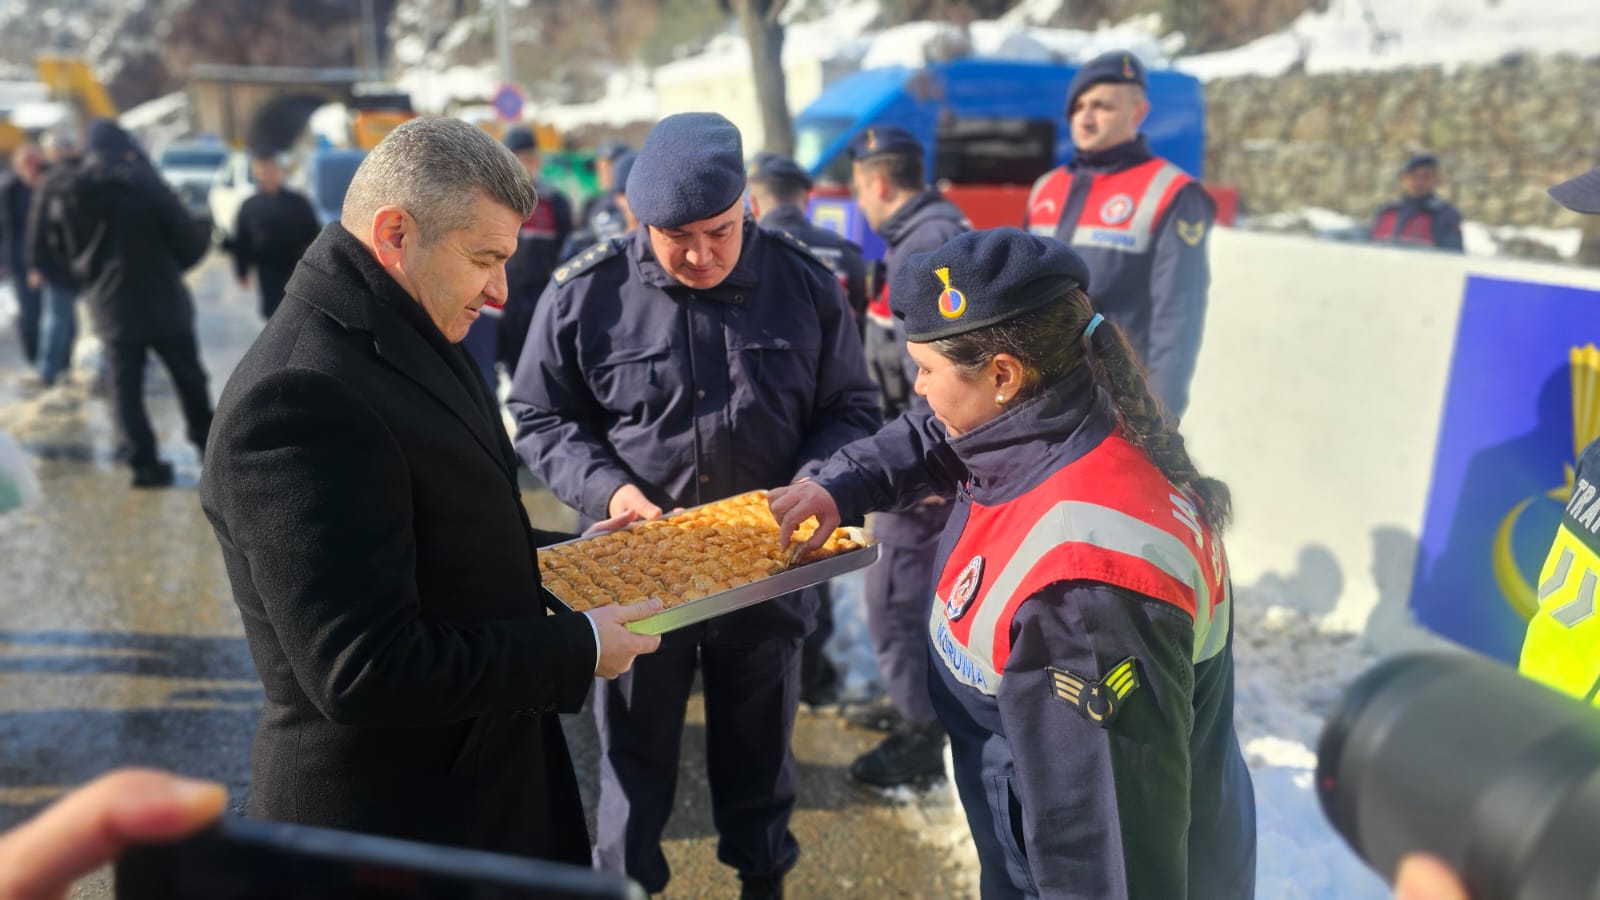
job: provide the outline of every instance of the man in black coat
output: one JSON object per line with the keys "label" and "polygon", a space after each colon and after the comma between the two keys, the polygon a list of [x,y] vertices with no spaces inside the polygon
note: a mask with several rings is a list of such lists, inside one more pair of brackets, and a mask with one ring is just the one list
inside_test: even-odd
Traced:
{"label": "man in black coat", "polygon": [[251,813],[260,817],[584,864],[589,860],[589,839],[572,766],[556,712],[577,712],[595,675],[614,678],[660,641],[623,627],[659,609],[659,602],[546,615],[534,546],[563,537],[533,531],[519,494],[514,451],[461,341],[485,304],[505,299],[504,267],[535,196],[513,156],[482,131],[454,119],[415,119],[392,132],[360,165],[345,198],[341,221],[327,226],[295,270],[282,305],[233,373],[221,397],[200,499],[218,537],[265,698],[253,748]]}
{"label": "man in black coat", "polygon": [[283,172],[275,154],[258,152],[251,160],[252,175],[258,190],[240,206],[230,247],[235,263],[235,273],[241,285],[247,287],[253,270],[258,282],[261,315],[268,319],[280,304],[289,278],[295,266],[320,231],[317,215],[306,197],[283,186]]}
{"label": "man in black coat", "polygon": [[182,274],[201,260],[209,246],[209,233],[191,217],[127,133],[111,120],[97,119],[88,127],[85,162],[63,195],[65,230],[72,272],[79,283],[97,333],[104,344],[113,397],[113,419],[119,434],[119,456],[132,467],[134,487],[159,487],[172,484],[172,467],[157,457],[157,442],[144,405],[143,382],[147,353],[153,350],[169,370],[185,417],[189,439],[203,454],[212,410],[194,331],[195,308]]}

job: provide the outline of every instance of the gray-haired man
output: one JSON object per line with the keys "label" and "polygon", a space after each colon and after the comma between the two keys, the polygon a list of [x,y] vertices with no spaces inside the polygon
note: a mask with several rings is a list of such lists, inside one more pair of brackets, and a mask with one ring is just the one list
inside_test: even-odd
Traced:
{"label": "gray-haired man", "polygon": [[231,377],[219,404],[201,488],[202,503],[215,528],[266,698],[254,744],[252,813],[257,816],[587,864],[589,842],[572,766],[555,712],[577,712],[594,675],[615,677],[660,640],[626,632],[624,622],[655,612],[655,603],[548,616],[540,598],[534,546],[560,536],[533,531],[520,500],[512,448],[461,341],[484,304],[505,296],[504,264],[536,199],[531,183],[511,153],[478,129],[454,120],[419,118],[398,128],[361,164],[346,195],[341,221],[326,228],[294,271],[281,306]]}

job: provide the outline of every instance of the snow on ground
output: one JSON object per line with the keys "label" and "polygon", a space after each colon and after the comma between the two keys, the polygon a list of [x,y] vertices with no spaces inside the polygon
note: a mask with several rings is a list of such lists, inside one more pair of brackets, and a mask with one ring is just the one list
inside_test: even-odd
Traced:
{"label": "snow on ground", "polygon": [[1326,11],[1304,13],[1290,28],[1234,49],[1178,59],[1177,67],[1205,80],[1249,74],[1276,76],[1302,60],[1306,70],[1313,73],[1429,65],[1492,62],[1514,52],[1569,53],[1587,57],[1597,53],[1596,35],[1600,33],[1600,5],[1592,0],[1417,0],[1376,3],[1371,0],[1329,0]]}
{"label": "snow on ground", "polygon": [[550,125],[563,132],[589,125],[620,126],[639,121],[654,121],[657,117],[658,102],[649,71],[639,64],[610,73],[607,77],[605,94],[598,100],[589,103],[565,105],[533,105],[528,114],[533,118]]}

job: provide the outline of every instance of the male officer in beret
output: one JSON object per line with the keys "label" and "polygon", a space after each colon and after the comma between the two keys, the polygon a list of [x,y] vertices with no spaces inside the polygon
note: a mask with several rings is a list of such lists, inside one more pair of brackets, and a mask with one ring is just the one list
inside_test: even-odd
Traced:
{"label": "male officer in beret", "polygon": [[[852,724],[890,731],[885,740],[853,762],[850,771],[854,779],[883,788],[942,775],[945,736],[929,700],[926,625],[933,594],[934,558],[949,510],[942,498],[932,497],[910,511],[876,513],[871,530],[880,544],[881,559],[869,570],[867,588],[868,627],[888,697],[845,712]],[[933,250],[970,227],[961,211],[925,184],[925,148],[909,131],[892,125],[865,129],[851,143],[853,195],[869,225],[887,244],[886,268],[912,254]],[[870,369],[879,385],[886,418],[928,407],[913,391],[917,370],[906,351],[904,328],[890,313],[887,278],[870,302],[864,340]]]}
{"label": "male officer in beret", "polygon": [[1139,128],[1150,110],[1144,65],[1132,53],[1115,50],[1082,65],[1069,86],[1067,108],[1075,150],[1074,159],[1041,177],[1032,188],[1025,215],[1025,226],[1036,234],[1060,238],[1084,258],[1092,274],[1089,289],[1098,310],[1120,326],[1147,368],[1151,390],[1175,418],[1187,409],[1189,387],[1201,342],[1209,278],[1207,241],[1214,222],[1215,203],[1200,184],[1176,165],[1153,154]]}
{"label": "male officer in beret", "polygon": [[[626,198],[642,228],[591,248],[559,269],[537,308],[508,402],[518,427],[516,447],[531,469],[588,522],[631,511],[644,518],[795,480],[843,445],[876,430],[881,419],[850,314],[833,273],[798,241],[759,227],[744,216],[745,169],[738,130],[721,115],[689,112],[659,121],[639,150],[626,185]],[[703,677],[709,778],[721,860],[740,874],[743,897],[781,897],[782,878],[798,859],[799,845],[787,826],[796,800],[795,762],[789,745],[798,702],[801,643],[814,624],[816,598],[804,591],[665,634],[654,665],[638,668],[624,681],[597,686],[595,709],[602,745],[595,864],[631,875],[653,894],[664,890],[671,875],[659,842],[673,805],[685,708],[698,665]]]}
{"label": "male officer in beret", "polygon": [[1460,253],[1464,250],[1459,210],[1434,194],[1439,178],[1437,156],[1422,152],[1409,158],[1400,172],[1401,199],[1382,208],[1375,218],[1369,237],[1374,243],[1386,243],[1413,248],[1430,248]]}

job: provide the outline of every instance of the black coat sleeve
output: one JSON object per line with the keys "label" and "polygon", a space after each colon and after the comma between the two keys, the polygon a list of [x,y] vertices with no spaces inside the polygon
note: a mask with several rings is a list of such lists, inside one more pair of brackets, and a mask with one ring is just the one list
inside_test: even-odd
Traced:
{"label": "black coat sleeve", "polygon": [[[1188,897],[1187,837],[1190,823],[1190,739],[1194,726],[1193,624],[1183,611],[1157,601],[1092,582],[1061,582],[1024,601],[1012,623],[1012,649],[998,697],[1002,725],[1015,765],[1013,790],[1020,801],[1020,826],[1032,875],[1041,896],[1101,900]],[[1057,694],[1052,668],[1094,683],[1130,657],[1136,660],[1137,685],[1104,727]]]}
{"label": "black coat sleeve", "polygon": [[[290,368],[260,380],[230,407],[249,412],[218,420],[207,459],[209,491],[204,498],[220,539],[248,561],[248,574],[299,686],[325,717],[342,725],[423,726],[535,706],[575,713],[589,688],[596,660],[593,633],[585,616],[569,615],[500,621],[458,622],[427,620],[420,616],[413,509],[405,487],[412,475],[405,456],[379,417],[342,382],[320,373]],[[507,592],[520,591],[533,592],[531,585],[506,585]],[[453,604],[429,598],[439,608]]]}
{"label": "black coat sleeve", "polygon": [[1151,391],[1173,415],[1181,417],[1188,404],[1190,382],[1194,372],[1202,338],[1209,283],[1208,243],[1214,223],[1215,203],[1199,184],[1190,184],[1178,192],[1157,236],[1150,288],[1152,306],[1148,357],[1145,361]]}

